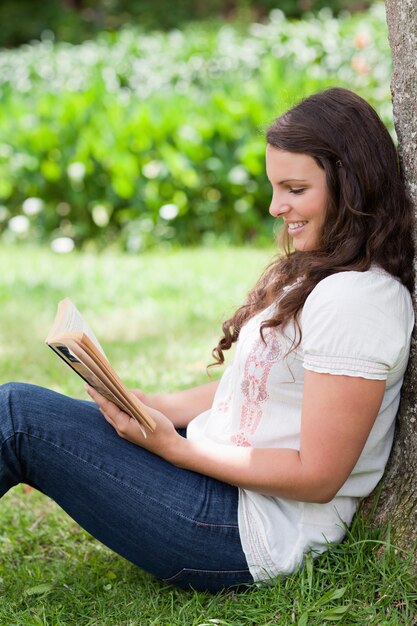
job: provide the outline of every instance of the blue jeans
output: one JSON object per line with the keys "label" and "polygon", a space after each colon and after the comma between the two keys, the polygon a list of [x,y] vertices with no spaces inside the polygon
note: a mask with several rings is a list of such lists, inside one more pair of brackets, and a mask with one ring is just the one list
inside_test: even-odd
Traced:
{"label": "blue jeans", "polygon": [[30,484],[50,497],[91,534],[120,555],[159,578],[181,587],[212,591],[253,582],[241,545],[237,520],[238,492],[237,488],[200,474],[178,468],[155,455],[119,437],[102,416],[94,403],[73,399],[40,387],[19,383],[10,383],[0,387],[0,497],[20,481]]}

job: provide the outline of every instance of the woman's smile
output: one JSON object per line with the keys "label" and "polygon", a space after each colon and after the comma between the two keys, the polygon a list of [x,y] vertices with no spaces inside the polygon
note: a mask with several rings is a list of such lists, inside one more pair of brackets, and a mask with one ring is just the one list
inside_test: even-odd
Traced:
{"label": "woman's smile", "polygon": [[308,222],[309,221],[305,221],[301,222],[287,222],[288,230],[293,235],[297,234],[296,233],[295,231],[300,231]]}

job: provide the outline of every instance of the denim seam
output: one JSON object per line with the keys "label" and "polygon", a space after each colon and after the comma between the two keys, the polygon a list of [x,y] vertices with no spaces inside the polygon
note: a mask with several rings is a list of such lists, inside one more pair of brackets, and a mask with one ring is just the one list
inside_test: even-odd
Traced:
{"label": "denim seam", "polygon": [[51,446],[92,467],[101,472],[117,483],[122,485],[129,490],[135,493],[140,493],[142,497],[157,504],[174,513],[179,517],[195,524],[202,526],[214,528],[226,528],[239,529],[239,524],[215,524],[197,520],[186,516],[166,505],[162,502],[151,497],[119,479],[107,471],[102,469],[89,461],[58,445],[39,436],[19,430],[2,442],[4,443],[15,435],[20,434],[39,440]]}

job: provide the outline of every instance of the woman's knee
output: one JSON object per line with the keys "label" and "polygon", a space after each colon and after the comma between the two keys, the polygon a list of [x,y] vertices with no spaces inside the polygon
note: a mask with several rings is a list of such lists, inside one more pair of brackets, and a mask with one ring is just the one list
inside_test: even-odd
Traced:
{"label": "woman's knee", "polygon": [[12,415],[16,413],[16,411],[24,410],[32,405],[37,396],[42,393],[42,388],[31,384],[20,382],[9,382],[4,384],[0,385],[0,413],[4,415],[6,413]]}
{"label": "woman's knee", "polygon": [[0,437],[1,443],[14,436],[16,423],[19,421],[18,417],[21,412],[20,406],[26,405],[24,399],[27,395],[26,385],[20,383],[10,382],[5,384],[0,385]]}
{"label": "woman's knee", "polygon": [[24,383],[13,382],[9,382],[4,384],[0,385],[0,403],[2,407],[6,406],[12,406],[16,400],[23,397],[23,395],[26,395],[26,391],[25,387],[28,386]]}
{"label": "woman's knee", "polygon": [[27,383],[19,382],[8,382],[0,385],[0,398],[5,399],[18,400],[25,397],[36,389],[36,386]]}

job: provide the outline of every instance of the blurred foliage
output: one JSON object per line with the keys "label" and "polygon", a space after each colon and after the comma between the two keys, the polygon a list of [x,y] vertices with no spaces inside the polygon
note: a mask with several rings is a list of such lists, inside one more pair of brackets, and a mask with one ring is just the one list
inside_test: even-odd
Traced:
{"label": "blurred foliage", "polygon": [[392,129],[389,83],[391,64],[383,5],[376,4],[365,14],[335,19],[328,11],[298,22],[288,21],[280,11],[273,11],[266,23],[254,23],[245,31],[228,26],[198,25],[168,33],[143,34],[131,28],[78,45],[45,41],[0,53],[0,231],[6,240],[51,240],[54,250],[67,251],[82,245],[87,247],[120,245],[132,251],[148,248],[156,242],[195,244],[220,239],[235,242],[271,240],[271,222],[268,217],[270,190],[264,171],[264,128],[275,116],[307,94],[333,84],[350,86],[374,104],[388,125]]}
{"label": "blurred foliage", "polygon": [[368,8],[372,0],[175,0],[87,0],[0,0],[0,47],[11,47],[44,37],[52,36],[58,41],[80,43],[104,30],[113,31],[128,24],[147,29],[172,29],[191,21],[213,18],[250,20],[259,19],[268,15],[271,10],[279,8],[289,17],[300,17],[307,11],[318,11],[326,6],[336,14],[343,10],[355,11]]}

